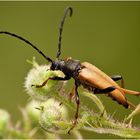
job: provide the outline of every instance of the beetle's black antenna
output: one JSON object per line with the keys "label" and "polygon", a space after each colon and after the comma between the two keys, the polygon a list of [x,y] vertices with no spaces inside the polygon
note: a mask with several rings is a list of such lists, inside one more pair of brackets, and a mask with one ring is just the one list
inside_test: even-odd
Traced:
{"label": "beetle's black antenna", "polygon": [[58,51],[56,55],[56,58],[60,58],[59,57],[61,53],[61,47],[62,35],[63,27],[65,20],[65,19],[69,11],[70,13],[70,18],[72,15],[72,9],[73,8],[70,7],[66,8],[66,9],[62,18],[62,19],[59,30],[59,38],[58,47]]}
{"label": "beetle's black antenna", "polygon": [[12,33],[5,31],[0,31],[0,34],[6,34],[17,38],[25,42],[31,46],[33,48],[39,53],[47,60],[52,63],[53,62],[52,59],[48,57],[40,50],[34,45],[30,42],[22,37],[13,33]]}

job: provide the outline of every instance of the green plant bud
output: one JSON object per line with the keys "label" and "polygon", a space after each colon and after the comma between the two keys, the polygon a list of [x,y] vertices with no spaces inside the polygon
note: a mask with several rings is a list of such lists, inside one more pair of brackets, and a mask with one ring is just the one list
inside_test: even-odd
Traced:
{"label": "green plant bud", "polygon": [[[41,104],[42,108],[42,112],[40,116],[40,121],[39,121],[42,128],[43,128],[47,131],[52,132],[56,131],[55,132],[61,129],[68,128],[67,127],[67,123],[66,121],[68,118],[68,112],[66,107],[62,104],[60,106],[60,102],[57,101],[53,99],[48,99],[47,101]],[[68,131],[65,129],[66,133]]]}
{"label": "green plant bud", "polygon": [[[30,70],[26,78],[25,84],[25,88],[26,88],[28,94],[33,98],[37,100],[44,101],[49,97],[52,97],[54,93],[55,91],[55,93],[61,90],[63,86],[64,82],[62,81],[52,80],[48,80],[47,84],[44,86],[40,88],[37,88],[36,85],[40,85],[46,80],[51,77],[55,76],[64,77],[64,76],[63,72],[59,71],[52,71],[48,69],[50,69],[50,65],[43,65],[39,66],[34,60],[33,62],[33,67],[34,65],[33,69]],[[35,86],[32,86],[33,85]]]}
{"label": "green plant bud", "polygon": [[40,105],[39,102],[38,102],[34,100],[30,101],[26,106],[25,109],[33,125],[34,124],[38,124],[39,119],[40,115],[41,112],[39,112],[41,111],[37,109],[39,106]]}
{"label": "green plant bud", "polygon": [[9,128],[8,129],[10,122],[10,116],[8,112],[2,109],[0,109],[0,138],[4,138],[4,137],[7,132]]}

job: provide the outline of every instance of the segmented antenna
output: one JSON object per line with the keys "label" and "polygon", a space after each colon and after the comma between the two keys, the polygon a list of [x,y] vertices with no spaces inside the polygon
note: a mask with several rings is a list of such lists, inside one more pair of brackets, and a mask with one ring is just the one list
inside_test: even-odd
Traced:
{"label": "segmented antenna", "polygon": [[62,35],[63,27],[65,20],[65,19],[69,11],[71,13],[69,13],[71,18],[72,14],[72,9],[73,8],[70,7],[66,8],[66,9],[62,18],[62,19],[59,30],[59,38],[58,47],[58,51],[56,55],[56,59],[57,57],[58,59],[61,54],[61,49]]}
{"label": "segmented antenna", "polygon": [[25,42],[31,46],[33,48],[39,53],[47,60],[52,63],[53,62],[52,59],[51,59],[48,57],[40,50],[34,45],[30,42],[22,37],[16,34],[5,31],[0,31],[0,34],[6,34],[12,36],[21,40]]}

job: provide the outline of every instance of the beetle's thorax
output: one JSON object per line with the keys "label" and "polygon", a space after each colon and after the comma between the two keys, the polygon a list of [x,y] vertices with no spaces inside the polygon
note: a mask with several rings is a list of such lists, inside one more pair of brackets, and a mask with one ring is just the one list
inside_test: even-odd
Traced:
{"label": "beetle's thorax", "polygon": [[52,69],[52,68],[50,69],[55,70],[60,70],[67,76],[75,78],[77,75],[78,77],[78,73],[81,68],[81,65],[79,60],[68,59],[64,60],[58,60],[53,63],[51,67],[56,67]]}

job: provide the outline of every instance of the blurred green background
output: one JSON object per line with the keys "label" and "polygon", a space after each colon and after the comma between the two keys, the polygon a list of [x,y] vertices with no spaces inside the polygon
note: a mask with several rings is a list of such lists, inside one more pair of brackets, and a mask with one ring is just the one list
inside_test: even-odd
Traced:
{"label": "blurred green background", "polygon": [[[140,2],[0,2],[0,30],[6,30],[20,35],[26,38],[35,44],[49,56],[55,58],[58,42],[58,36],[59,34],[58,30],[64,9],[68,6],[72,6],[74,11],[72,18],[67,18],[64,27],[62,43],[62,58],[69,56],[82,61],[87,61],[97,66],[109,75],[120,74],[124,77],[126,86],[127,89],[140,90],[140,17]],[[27,59],[31,60],[34,55],[39,63],[46,63],[44,59],[29,46],[17,39],[4,35],[0,35],[0,107],[8,110],[12,115],[12,119],[15,121],[20,118],[20,115],[18,107],[26,104],[30,97],[26,93],[24,87],[24,80],[27,73],[31,67],[26,61]],[[128,110],[114,102],[109,98],[104,95],[99,95],[101,99],[106,107],[107,111],[111,113],[116,112],[114,116],[120,120],[129,114],[132,110]],[[111,135],[105,135],[83,132],[85,138],[118,138]],[[127,96],[128,99],[135,104],[139,104],[140,97]],[[139,126],[140,120],[136,117],[134,123]]]}

